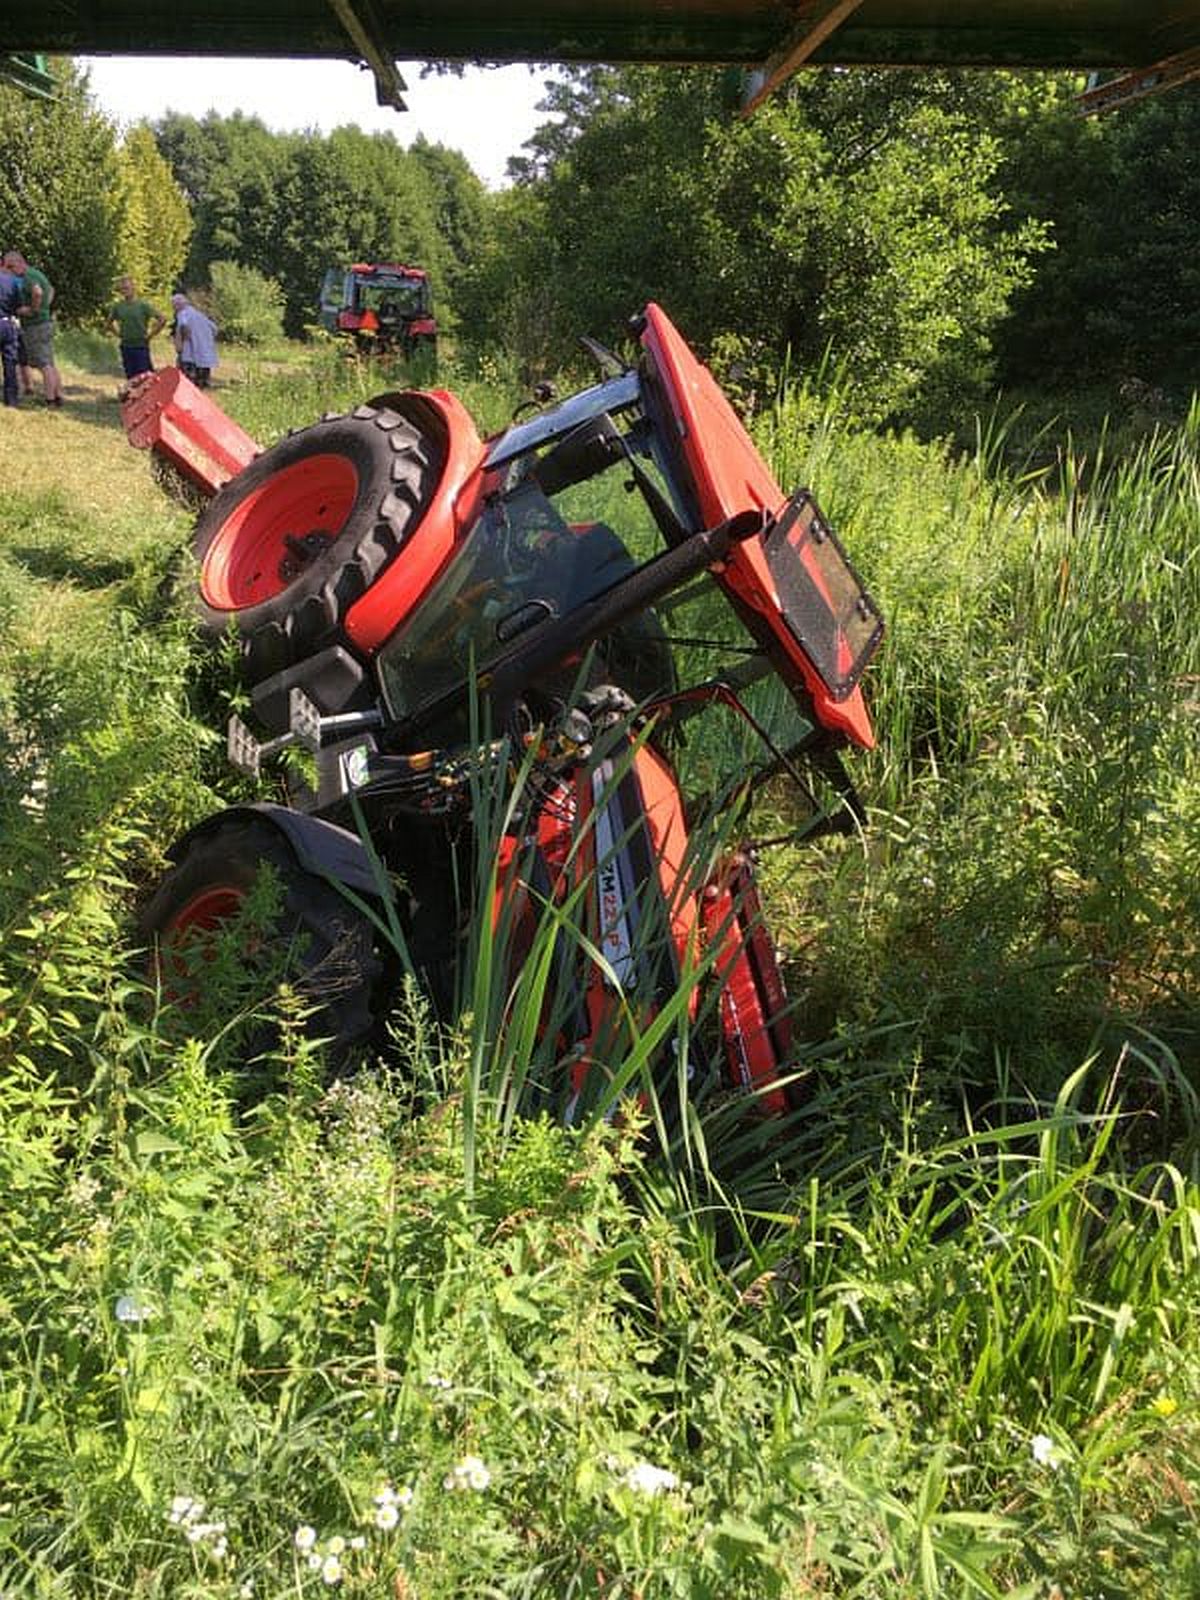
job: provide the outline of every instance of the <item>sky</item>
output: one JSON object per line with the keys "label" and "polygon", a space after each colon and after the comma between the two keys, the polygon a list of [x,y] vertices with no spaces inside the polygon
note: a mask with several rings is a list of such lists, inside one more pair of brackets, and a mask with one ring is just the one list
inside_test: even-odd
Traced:
{"label": "sky", "polygon": [[420,63],[398,63],[408,87],[404,97],[409,109],[402,113],[377,106],[372,75],[348,62],[328,61],[120,56],[81,58],[89,73],[93,97],[101,109],[121,125],[160,117],[169,109],[201,118],[210,109],[227,116],[236,110],[256,116],[273,131],[316,129],[323,132],[352,122],[367,131],[389,131],[405,146],[421,133],[432,142],[460,150],[480,177],[493,189],[503,185],[506,165],[544,117],[536,111],[547,69],[519,65],[493,69],[467,68],[465,77],[420,77]]}

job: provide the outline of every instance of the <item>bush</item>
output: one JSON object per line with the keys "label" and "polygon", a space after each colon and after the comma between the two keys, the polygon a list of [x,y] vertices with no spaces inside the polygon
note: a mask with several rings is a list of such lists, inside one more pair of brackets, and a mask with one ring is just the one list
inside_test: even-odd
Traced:
{"label": "bush", "polygon": [[212,315],[225,338],[235,342],[254,344],[281,337],[284,296],[281,285],[252,268],[225,261],[214,261],[210,267]]}

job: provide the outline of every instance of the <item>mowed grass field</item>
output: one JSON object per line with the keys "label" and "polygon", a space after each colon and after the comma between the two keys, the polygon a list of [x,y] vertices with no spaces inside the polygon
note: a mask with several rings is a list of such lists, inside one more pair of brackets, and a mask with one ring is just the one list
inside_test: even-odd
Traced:
{"label": "mowed grass field", "polygon": [[[1200,1571],[1200,412],[1112,463],[1040,441],[1037,470],[1012,465],[998,435],[970,454],[855,431],[832,398],[792,389],[754,423],[783,484],[811,483],[889,618],[890,635],[868,682],[880,743],[853,766],[871,816],[864,836],[768,854],[762,876],[794,1003],[808,1102],[782,1132],[715,1098],[699,1103],[687,1144],[662,1151],[637,1115],[573,1131],[509,1115],[510,1042],[528,1018],[481,984],[457,1032],[439,1032],[411,986],[396,995],[389,1048],[354,1077],[331,1083],[290,991],[250,995],[236,970],[214,972],[214,1006],[181,1018],[132,947],[132,913],[183,827],[249,791],[223,764],[223,720],[238,693],[230,664],[195,638],[186,597],[190,512],[166,494],[121,433],[113,352],[79,336],[63,341],[68,407],[0,416],[0,1334],[0,1590],[7,1596],[537,1596],[1022,1597],[1043,1600],[1194,1600]],[[262,441],[387,386],[376,374],[301,350],[231,354],[214,396]],[[250,1006],[277,1015],[264,1100],[241,1099]],[[518,397],[467,370],[441,374],[495,428]]]}

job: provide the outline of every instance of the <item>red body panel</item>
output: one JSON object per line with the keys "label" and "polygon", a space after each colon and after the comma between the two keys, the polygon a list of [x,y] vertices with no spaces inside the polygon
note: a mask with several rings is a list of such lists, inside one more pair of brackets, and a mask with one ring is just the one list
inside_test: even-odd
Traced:
{"label": "red body panel", "polygon": [[401,554],[346,613],[345,632],[361,651],[373,653],[412,612],[453,553],[461,537],[477,516],[484,485],[483,461],[485,450],[472,420],[460,401],[447,390],[424,392],[423,399],[439,413],[447,438],[447,453],[441,480],[420,522]]}
{"label": "red body panel", "polygon": [[[657,862],[661,888],[668,907],[675,945],[682,961],[686,952],[693,952],[697,917],[695,897],[689,890],[686,858],[688,838],[678,781],[672,769],[652,747],[644,745],[635,756],[635,769],[642,794],[644,810],[653,852]],[[694,1016],[697,998],[693,994],[691,1009]]]}
{"label": "red body panel", "polygon": [[349,269],[350,273],[367,274],[386,272],[424,280],[428,275],[425,269],[400,263],[379,262],[367,263],[352,263]]}
{"label": "red body panel", "polygon": [[[642,342],[654,361],[671,398],[682,452],[697,489],[703,521],[710,528],[745,510],[780,511],[787,500],[737,416],[707,368],[698,361],[662,309],[651,302],[646,309]],[[816,670],[782,620],[779,597],[759,543],[752,540],[738,544],[731,553],[724,572],[713,576],[738,600],[763,616],[787,657],[802,676],[821,724],[842,732],[865,749],[874,746],[874,736],[864,697],[857,687],[843,700],[834,700]]]}
{"label": "red body panel", "polygon": [[705,939],[716,947],[715,969],[721,983],[720,1004],[721,1023],[731,1083],[759,1094],[759,1108],[771,1115],[784,1115],[788,1108],[786,1092],[775,1085],[786,1068],[791,1042],[791,1024],[774,948],[764,922],[750,864],[744,855],[737,855],[704,891],[701,902]]}

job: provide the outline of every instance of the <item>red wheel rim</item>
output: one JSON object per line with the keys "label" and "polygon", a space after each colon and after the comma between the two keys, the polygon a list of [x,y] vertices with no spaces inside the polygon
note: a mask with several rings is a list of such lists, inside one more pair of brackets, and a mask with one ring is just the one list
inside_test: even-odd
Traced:
{"label": "red wheel rim", "polygon": [[244,900],[244,891],[233,886],[221,885],[202,891],[189,900],[173,920],[166,934],[166,940],[174,945],[194,932],[212,931],[233,918]]}
{"label": "red wheel rim", "polygon": [[212,936],[236,915],[244,899],[243,890],[223,885],[201,891],[184,905],[161,935],[154,966],[166,1000],[189,1009],[197,1004],[200,992],[196,964],[210,961],[215,953]]}
{"label": "red wheel rim", "polygon": [[247,496],[225,520],[204,555],[200,579],[202,597],[213,610],[242,610],[280,594],[294,582],[308,562],[339,535],[354,505],[360,480],[353,464],[342,455],[327,453],[305,459],[275,473]]}

